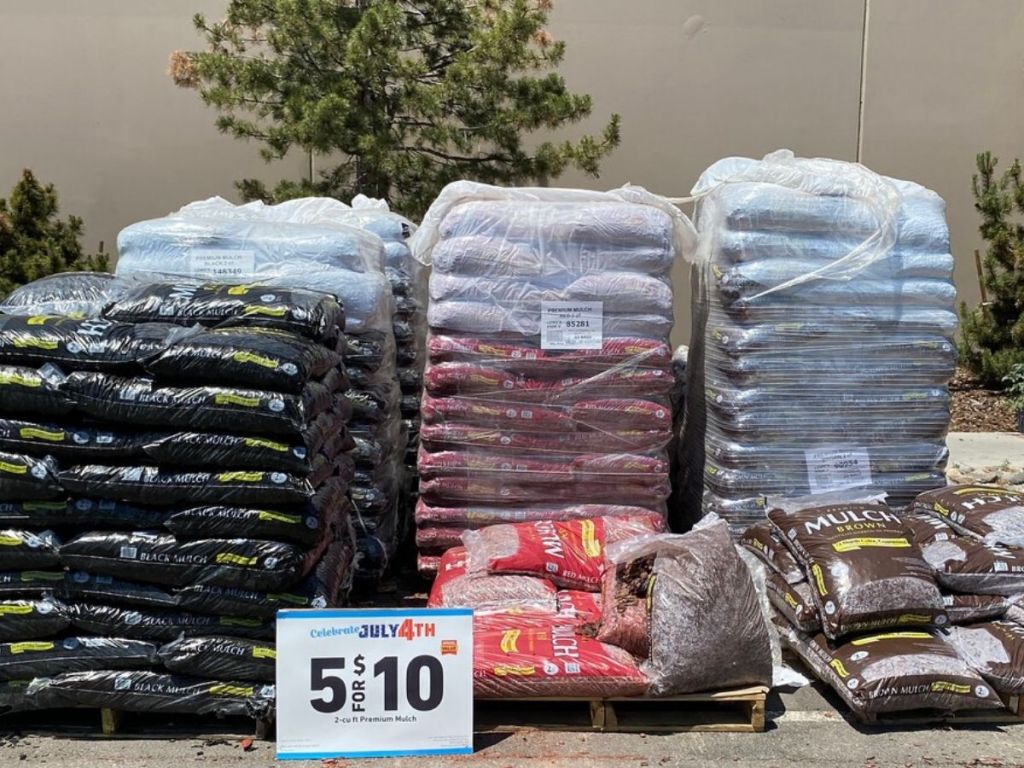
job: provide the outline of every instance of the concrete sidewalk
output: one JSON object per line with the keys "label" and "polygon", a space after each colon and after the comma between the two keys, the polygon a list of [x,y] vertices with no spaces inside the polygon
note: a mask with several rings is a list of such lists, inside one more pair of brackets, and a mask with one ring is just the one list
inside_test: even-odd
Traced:
{"label": "concrete sidewalk", "polygon": [[950,451],[949,468],[950,480],[954,482],[971,481],[997,482],[1012,485],[1024,485],[1024,434],[1014,432],[982,433],[952,432],[947,436],[947,445]]}

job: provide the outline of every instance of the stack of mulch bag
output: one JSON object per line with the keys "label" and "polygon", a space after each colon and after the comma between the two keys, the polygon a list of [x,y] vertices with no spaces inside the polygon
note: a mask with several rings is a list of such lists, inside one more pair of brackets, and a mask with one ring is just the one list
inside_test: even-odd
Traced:
{"label": "stack of mulch bag", "polygon": [[395,302],[385,271],[385,245],[372,231],[346,223],[336,215],[351,210],[337,201],[314,198],[296,200],[270,207],[259,202],[239,207],[220,198],[195,202],[164,218],[133,224],[119,233],[117,275],[144,280],[153,275],[237,283],[253,282],[285,289],[298,288],[326,292],[336,297],[345,309],[347,346],[343,354],[351,383],[349,398],[353,408],[351,423],[356,470],[348,491],[358,538],[357,586],[371,590],[379,581],[397,547],[403,528],[399,510],[406,440],[400,414],[401,392],[397,376],[394,330]]}
{"label": "stack of mulch bag", "polygon": [[1001,698],[1024,692],[1024,627],[1011,618],[1014,602],[1024,594],[1024,568],[1022,495],[997,488],[954,486],[922,494],[912,505],[916,511],[902,520],[878,497],[853,502],[811,497],[785,502],[769,510],[767,522],[749,528],[742,543],[767,565],[767,596],[777,612],[776,622],[787,645],[824,682],[832,686],[859,719],[912,710],[948,712],[1003,707]]}
{"label": "stack of mulch bag", "polygon": [[[669,489],[667,446],[671,436],[671,349],[667,343],[674,316],[669,271],[676,255],[687,251],[690,222],[668,202],[635,187],[602,194],[572,190],[502,189],[461,181],[445,188],[413,238],[415,257],[432,265],[419,465],[420,489],[416,515],[420,572],[436,573],[441,553],[458,543],[463,531],[503,522],[552,521],[664,511]],[[557,310],[580,305],[587,317],[558,322]],[[581,323],[585,325],[584,339],[576,335]]]}
{"label": "stack of mulch bag", "polygon": [[762,159],[728,158],[709,167],[694,189],[701,243],[694,273],[693,331],[689,365],[689,398],[683,443],[685,500],[677,506],[678,526],[689,525],[703,511],[714,511],[732,522],[735,533],[763,518],[767,496],[798,497],[865,485],[887,492],[890,505],[900,509],[923,491],[944,485],[949,404],[948,383],[955,369],[955,288],[944,202],[933,192],[913,183],[883,177],[853,163],[795,158],[786,151]]}
{"label": "stack of mulch bag", "polygon": [[[1,308],[0,325],[0,608],[0,702],[7,707],[95,706],[129,710],[264,715],[273,707],[274,617],[279,608],[338,605],[351,583],[355,547],[346,490],[354,474],[347,375],[343,361],[345,312],[333,297],[309,291],[252,285],[117,282],[104,296],[89,298],[79,276],[69,275],[17,291]],[[46,290],[79,298],[76,316],[35,314],[52,304],[25,300]]]}
{"label": "stack of mulch bag", "polygon": [[596,698],[644,695],[667,695],[771,683],[773,668],[772,636],[750,574],[724,522],[710,517],[687,535],[665,534],[663,517],[649,512],[635,515],[496,525],[464,533],[464,545],[443,554],[428,603],[430,607],[469,607],[474,609],[474,696],[489,699],[548,697]]}

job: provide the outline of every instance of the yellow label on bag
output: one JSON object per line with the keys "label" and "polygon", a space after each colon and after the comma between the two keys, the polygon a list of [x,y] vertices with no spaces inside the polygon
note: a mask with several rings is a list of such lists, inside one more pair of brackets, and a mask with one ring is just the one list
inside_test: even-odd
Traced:
{"label": "yellow label on bag", "polygon": [[261,438],[245,438],[244,443],[246,447],[260,447],[279,452],[288,452],[288,446],[282,443],[277,442]]}
{"label": "yellow label on bag", "polygon": [[261,400],[257,397],[247,397],[231,393],[218,393],[214,399],[216,405],[237,405],[250,408],[255,408],[259,406]]}
{"label": "yellow label on bag", "polygon": [[29,641],[29,642],[12,643],[7,647],[12,655],[17,654],[31,652],[42,652],[51,650],[55,648],[56,644],[52,642]]}
{"label": "yellow label on bag", "polygon": [[259,659],[276,659],[276,650],[268,647],[254,647],[252,650],[253,657]]}
{"label": "yellow label on bag", "polygon": [[28,470],[27,466],[14,464],[9,462],[0,461],[0,472],[4,472],[10,474],[25,475]]}
{"label": "yellow label on bag", "polygon": [[260,287],[259,284],[239,284],[228,289],[227,294],[234,296],[245,295],[249,293],[252,289]]}
{"label": "yellow label on bag", "polygon": [[248,482],[253,483],[260,482],[263,478],[263,473],[259,472],[234,471],[232,472],[227,472],[217,475],[218,482],[226,483],[233,482]]}
{"label": "yellow label on bag", "polygon": [[245,309],[242,314],[246,316],[259,315],[279,318],[286,316],[287,309],[283,307],[250,306]]}
{"label": "yellow label on bag", "polygon": [[833,659],[829,663],[829,667],[831,667],[841,678],[845,678],[849,676],[849,672],[845,668],[840,659]]}
{"label": "yellow label on bag", "polygon": [[534,675],[536,671],[534,667],[529,665],[500,665],[493,668],[494,675],[499,677],[514,676],[525,677]]}
{"label": "yellow label on bag", "polygon": [[859,646],[873,644],[873,643],[889,639],[929,639],[932,637],[929,633],[923,632],[893,632],[869,636],[856,639],[850,641],[851,645]]}
{"label": "yellow label on bag", "polygon": [[260,627],[262,623],[258,620],[248,619],[233,617],[221,617],[219,621],[220,625],[229,626],[254,627]]}
{"label": "yellow label on bag", "polygon": [[247,364],[252,364],[271,369],[276,369],[278,365],[277,361],[271,358],[262,356],[248,352],[237,352],[231,358],[236,362]]}
{"label": "yellow label on bag", "polygon": [[828,595],[828,591],[824,581],[823,571],[820,565],[814,564],[811,569],[812,575],[819,593],[822,596]]}
{"label": "yellow label on bag", "polygon": [[292,524],[298,524],[302,522],[302,517],[299,515],[290,515],[278,512],[262,510],[258,512],[258,519],[262,521],[271,521]]}
{"label": "yellow label on bag", "polygon": [[504,633],[500,642],[500,648],[503,653],[518,653],[518,641],[521,635],[521,630],[509,630]]}
{"label": "yellow label on bag", "polygon": [[26,605],[22,604],[0,604],[0,615],[28,615],[34,612],[34,606],[30,604]]}
{"label": "yellow label on bag", "polygon": [[254,687],[249,687],[237,686],[225,684],[218,684],[210,687],[208,692],[212,695],[217,696],[250,697],[254,695]]}
{"label": "yellow label on bag", "polygon": [[600,557],[602,553],[600,541],[596,538],[596,529],[595,522],[589,519],[581,520],[581,535],[582,545],[585,553],[588,557],[595,558]]}
{"label": "yellow label on bag", "polygon": [[226,552],[216,554],[215,562],[219,564],[229,564],[249,567],[254,566],[258,563],[258,557],[248,557]]}
{"label": "yellow label on bag", "polygon": [[286,593],[267,593],[267,597],[269,600],[297,605],[306,605],[310,602],[308,598],[298,595]]}
{"label": "yellow label on bag", "polygon": [[930,686],[931,692],[944,692],[962,694],[970,694],[972,689],[970,685],[953,683],[948,681],[933,681]]}
{"label": "yellow label on bag", "polygon": [[24,544],[24,539],[18,536],[4,535],[0,535],[0,546],[11,546],[16,547]]}
{"label": "yellow label on bag", "polygon": [[53,442],[61,442],[65,440],[66,434],[64,431],[56,430],[46,430],[34,427],[24,427],[19,430],[20,437],[27,439],[35,439]]}
{"label": "yellow label on bag", "polygon": [[33,337],[22,337],[14,340],[13,346],[16,348],[32,348],[46,350],[57,350],[59,345],[56,340],[45,339],[41,339]]}
{"label": "yellow label on bag", "polygon": [[911,547],[909,540],[905,538],[858,537],[833,543],[832,548],[838,553],[843,553],[857,551],[866,548],[907,548]]}
{"label": "yellow label on bag", "polygon": [[42,386],[42,380],[17,374],[0,374],[0,385],[17,385],[32,388],[38,388]]}
{"label": "yellow label on bag", "polygon": [[24,571],[19,574],[20,580],[25,582],[38,581],[51,581],[55,582],[64,580],[64,574],[61,572],[35,571]]}

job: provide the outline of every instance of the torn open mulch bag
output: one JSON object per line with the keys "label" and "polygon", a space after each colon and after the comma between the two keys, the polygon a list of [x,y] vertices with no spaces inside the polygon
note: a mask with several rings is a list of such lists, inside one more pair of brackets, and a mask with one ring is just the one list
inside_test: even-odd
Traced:
{"label": "torn open mulch bag", "polygon": [[175,640],[159,648],[159,658],[163,665],[172,672],[216,679],[238,680],[273,683],[275,679],[276,651],[273,643],[226,637],[194,637]]}
{"label": "torn open mulch bag", "polygon": [[99,670],[120,670],[143,669],[160,664],[156,645],[143,641],[108,637],[70,636],[60,639],[28,641],[0,644],[0,679],[9,680],[52,676],[68,672]]}

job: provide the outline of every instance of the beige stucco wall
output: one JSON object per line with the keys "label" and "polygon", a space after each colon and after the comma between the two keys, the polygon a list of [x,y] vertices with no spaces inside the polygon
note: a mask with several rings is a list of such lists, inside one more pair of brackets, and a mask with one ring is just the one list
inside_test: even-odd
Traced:
{"label": "beige stucco wall", "polygon": [[[1024,4],[1017,0],[781,0],[754,3],[747,0],[556,0],[551,32],[569,43],[563,72],[573,87],[594,96],[596,118],[569,133],[597,127],[611,111],[623,114],[623,142],[596,180],[570,174],[560,182],[606,188],[633,181],[670,196],[685,195],[703,168],[724,155],[759,155],[783,146],[802,154],[856,159],[884,173],[921,181],[947,198],[961,293],[971,302],[978,297],[971,252],[980,244],[969,188],[974,154],[989,147],[1005,159],[1024,154]],[[165,74],[168,51],[197,44],[189,18],[195,10],[218,15],[226,0],[1,0],[0,5],[0,190],[10,187],[23,166],[58,185],[65,210],[85,217],[90,247],[102,239],[110,247],[119,228],[135,220],[160,215],[189,200],[216,194],[233,195],[232,180],[250,174],[272,179],[304,172],[301,157],[267,169],[253,147],[219,135],[213,126],[214,113],[202,106],[195,94],[174,88]],[[678,340],[686,340],[688,308],[683,268],[679,270]],[[863,126],[860,132],[862,63],[865,76]]]}

